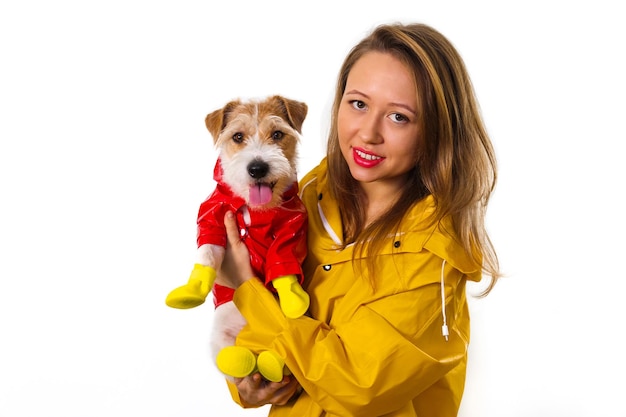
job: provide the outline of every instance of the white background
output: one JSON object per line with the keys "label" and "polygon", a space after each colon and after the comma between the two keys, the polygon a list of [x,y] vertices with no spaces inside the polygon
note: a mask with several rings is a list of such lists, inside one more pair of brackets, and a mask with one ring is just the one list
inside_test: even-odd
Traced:
{"label": "white background", "polygon": [[303,174],[323,156],[330,104],[339,67],[349,48],[379,22],[422,21],[442,31],[458,47],[469,69],[500,163],[500,179],[489,210],[488,225],[507,276],[485,300],[472,299],[473,337],[462,417],[546,416],[625,417],[624,266],[624,131],[625,109],[624,19],[616,1],[344,1],[299,3],[284,1],[12,1],[2,2],[0,12],[0,417],[196,416],[262,416],[267,410],[242,411],[231,402],[224,384],[209,360],[207,346],[213,310],[210,304],[184,312],[165,307],[164,295],[186,279],[195,255],[195,223],[198,206],[212,188],[211,176],[215,153],[203,117],[234,97],[258,97],[276,93],[307,102],[310,110],[304,125],[300,169]]}

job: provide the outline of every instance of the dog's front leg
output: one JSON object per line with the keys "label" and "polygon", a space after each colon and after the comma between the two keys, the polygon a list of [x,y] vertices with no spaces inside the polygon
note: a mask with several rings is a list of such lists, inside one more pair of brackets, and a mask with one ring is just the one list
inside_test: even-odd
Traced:
{"label": "dog's front leg", "polygon": [[217,245],[208,244],[204,244],[199,247],[197,253],[197,263],[204,266],[211,267],[215,270],[219,269],[224,258],[225,248],[221,246]]}

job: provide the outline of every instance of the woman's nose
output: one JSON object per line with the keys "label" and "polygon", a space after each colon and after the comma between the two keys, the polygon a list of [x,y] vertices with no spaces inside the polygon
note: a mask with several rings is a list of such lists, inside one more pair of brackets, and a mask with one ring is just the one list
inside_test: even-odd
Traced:
{"label": "woman's nose", "polygon": [[380,117],[372,113],[368,113],[365,117],[362,118],[362,122],[359,128],[359,135],[362,140],[367,143],[378,143],[382,141],[382,137],[380,129]]}

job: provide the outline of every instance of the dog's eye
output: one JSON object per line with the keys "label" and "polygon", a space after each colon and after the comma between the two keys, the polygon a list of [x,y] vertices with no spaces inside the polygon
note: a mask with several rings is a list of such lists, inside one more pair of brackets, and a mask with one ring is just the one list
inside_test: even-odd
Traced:
{"label": "dog's eye", "polygon": [[284,134],[282,131],[274,131],[272,134],[272,139],[275,140],[281,140],[283,138]]}
{"label": "dog's eye", "polygon": [[237,143],[242,143],[244,138],[244,135],[240,132],[236,132],[232,137],[233,141]]}

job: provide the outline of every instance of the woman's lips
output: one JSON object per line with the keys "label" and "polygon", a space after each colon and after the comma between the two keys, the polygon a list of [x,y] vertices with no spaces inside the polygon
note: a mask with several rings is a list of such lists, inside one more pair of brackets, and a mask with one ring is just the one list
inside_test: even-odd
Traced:
{"label": "woman's lips", "polygon": [[383,157],[370,153],[360,148],[353,148],[353,158],[356,164],[362,167],[366,168],[370,168],[375,166],[381,163],[384,159]]}

